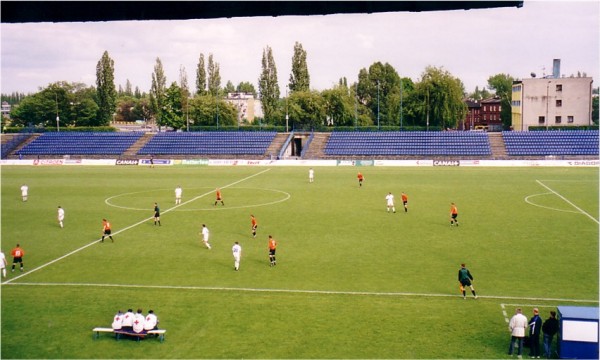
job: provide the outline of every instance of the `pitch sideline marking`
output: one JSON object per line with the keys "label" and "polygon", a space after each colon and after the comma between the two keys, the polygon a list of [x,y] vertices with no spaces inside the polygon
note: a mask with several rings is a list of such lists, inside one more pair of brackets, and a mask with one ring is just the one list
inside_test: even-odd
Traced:
{"label": "pitch sideline marking", "polygon": [[[80,251],[81,251],[101,241],[101,238],[100,238],[92,242],[55,259],[45,264],[43,264],[24,273],[8,280],[1,284],[8,284],[27,275],[42,269]],[[163,214],[172,211],[179,207],[187,204],[203,197],[207,195],[213,193],[212,189],[211,191],[193,198],[189,200],[176,205],[164,211],[163,210]],[[224,186],[220,187],[224,189],[232,186],[257,176],[271,170],[271,168],[262,171]],[[140,225],[154,218],[151,216],[131,225],[113,233],[112,235],[116,235],[123,232]]]}
{"label": "pitch sideline marking", "polygon": [[[461,295],[426,293],[394,292],[375,292],[353,291],[306,290],[292,289],[246,288],[217,287],[203,286],[185,286],[163,285],[114,284],[76,283],[16,283],[9,285],[16,286],[55,286],[90,287],[123,288],[154,289],[181,290],[227,291],[249,292],[309,294],[334,295],[384,296],[402,296],[406,297],[410,296],[419,297],[461,297]],[[478,298],[495,299],[543,301],[571,302],[580,303],[597,303],[598,300],[574,299],[544,298],[499,296],[490,295],[483,296],[479,295]],[[512,304],[500,304],[503,306]],[[544,305],[538,305],[539,308]]]}
{"label": "pitch sideline marking", "polygon": [[557,196],[562,199],[581,213],[585,215],[595,222],[600,226],[600,222],[595,218],[580,208],[560,194],[541,182],[540,180],[536,180],[536,182],[545,188],[549,191]]}

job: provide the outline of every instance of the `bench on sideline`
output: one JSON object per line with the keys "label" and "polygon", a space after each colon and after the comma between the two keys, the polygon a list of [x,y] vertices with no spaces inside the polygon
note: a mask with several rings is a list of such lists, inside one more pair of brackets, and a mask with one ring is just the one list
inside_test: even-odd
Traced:
{"label": "bench on sideline", "polygon": [[164,341],[166,330],[164,329],[151,330],[145,331],[138,333],[131,331],[121,330],[117,330],[110,328],[101,327],[97,327],[92,330],[93,332],[93,338],[96,339],[100,337],[100,333],[114,333],[116,336],[116,340],[120,339],[121,335],[138,337],[137,338],[138,341],[144,338],[148,335],[155,335],[159,337],[160,342]]}

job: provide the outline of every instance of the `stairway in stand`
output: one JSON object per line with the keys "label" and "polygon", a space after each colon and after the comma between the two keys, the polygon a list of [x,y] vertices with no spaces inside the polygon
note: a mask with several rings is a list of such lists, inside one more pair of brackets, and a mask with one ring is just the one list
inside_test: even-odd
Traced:
{"label": "stairway in stand", "polygon": [[495,158],[507,158],[507,153],[505,143],[501,132],[492,132],[487,134],[489,139],[492,156]]}

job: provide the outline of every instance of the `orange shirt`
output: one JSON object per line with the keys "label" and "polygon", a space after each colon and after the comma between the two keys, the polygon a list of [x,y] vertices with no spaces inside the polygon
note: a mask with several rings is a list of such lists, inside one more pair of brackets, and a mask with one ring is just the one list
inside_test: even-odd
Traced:
{"label": "orange shirt", "polygon": [[358,180],[363,180],[363,176],[362,173],[359,172],[357,176]]}
{"label": "orange shirt", "polygon": [[271,250],[275,250],[277,245],[277,241],[276,243],[275,239],[271,238],[269,240],[269,249]]}
{"label": "orange shirt", "polygon": [[19,247],[15,247],[11,252],[11,255],[18,258],[23,256],[25,254],[23,250]]}
{"label": "orange shirt", "polygon": [[216,195],[217,199],[221,199],[221,194],[220,190],[216,190]]}
{"label": "orange shirt", "polygon": [[111,226],[109,222],[107,221],[103,221],[103,229],[106,230],[111,230]]}
{"label": "orange shirt", "polygon": [[457,208],[455,205],[451,205],[451,207],[450,211],[452,215],[456,214],[458,213]]}
{"label": "orange shirt", "polygon": [[251,217],[251,223],[252,227],[255,227],[257,225],[257,221],[256,221],[255,217]]}
{"label": "orange shirt", "polygon": [[403,202],[407,202],[408,200],[408,198],[406,194],[402,193],[401,197]]}

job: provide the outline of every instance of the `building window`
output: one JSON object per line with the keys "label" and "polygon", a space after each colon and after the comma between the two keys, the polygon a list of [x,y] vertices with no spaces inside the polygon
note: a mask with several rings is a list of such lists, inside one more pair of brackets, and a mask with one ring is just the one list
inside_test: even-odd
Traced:
{"label": "building window", "polygon": [[562,84],[556,84],[556,92],[562,92]]}
{"label": "building window", "polygon": [[562,100],[558,99],[556,101],[556,107],[562,107]]}
{"label": "building window", "polygon": [[538,123],[540,124],[544,124],[545,122],[545,117],[543,116],[539,116],[538,119]]}
{"label": "building window", "polygon": [[555,122],[556,124],[560,124],[562,120],[561,121],[561,116],[555,116]]}
{"label": "building window", "polygon": [[573,123],[574,121],[574,116],[568,116],[568,123]]}

